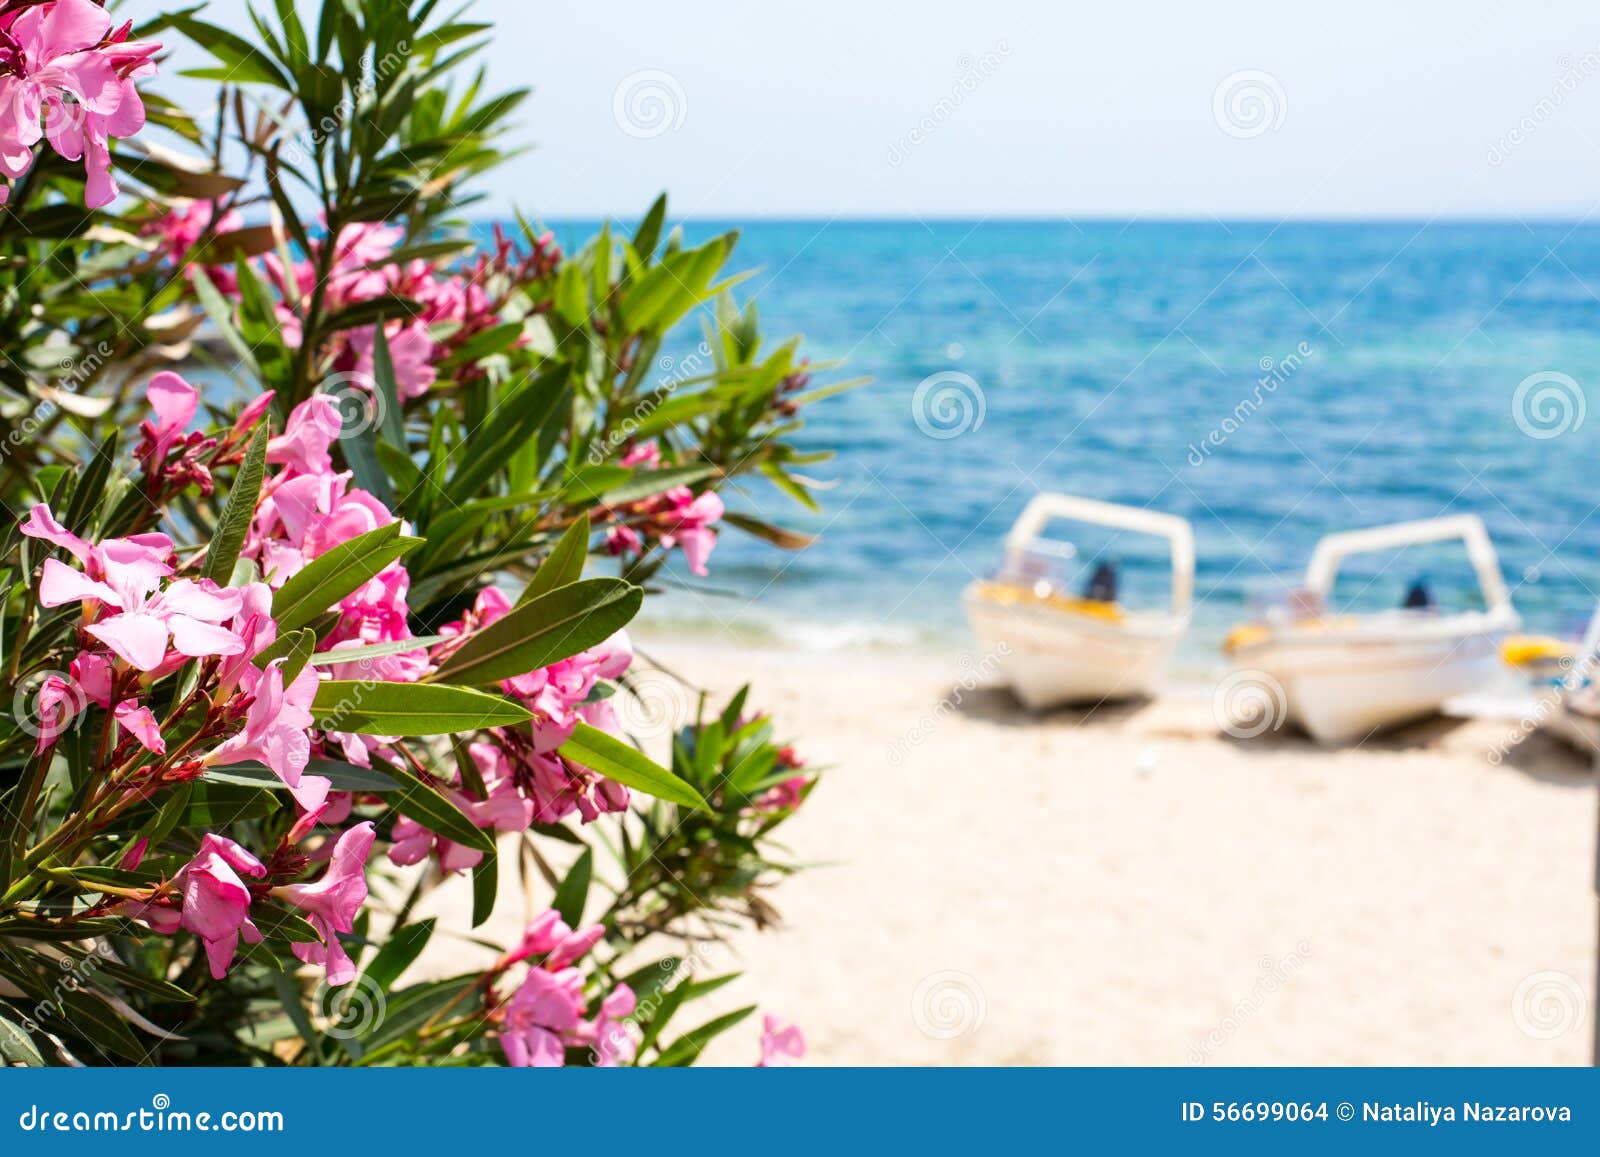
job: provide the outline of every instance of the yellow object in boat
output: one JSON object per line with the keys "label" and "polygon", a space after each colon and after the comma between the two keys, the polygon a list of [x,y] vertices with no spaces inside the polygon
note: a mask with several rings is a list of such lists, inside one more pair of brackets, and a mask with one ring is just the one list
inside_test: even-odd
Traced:
{"label": "yellow object in boat", "polygon": [[1522,667],[1544,662],[1558,661],[1571,655],[1573,648],[1568,642],[1548,636],[1533,636],[1519,635],[1508,637],[1502,645],[1501,653],[1504,661],[1511,666]]}
{"label": "yellow object in boat", "polygon": [[1280,629],[1287,635],[1295,632],[1314,633],[1349,629],[1358,622],[1357,616],[1348,615],[1303,618],[1278,628],[1260,623],[1245,623],[1234,627],[1226,637],[1222,645],[1223,653],[1231,653],[1240,648],[1256,645],[1268,641],[1276,635]]}
{"label": "yellow object in boat", "polygon": [[1113,623],[1123,622],[1127,614],[1117,604],[1081,598],[1052,592],[1042,594],[1033,589],[1015,584],[980,581],[974,586],[974,596],[986,601],[1007,606],[1020,606],[1029,605],[1061,612],[1081,615]]}
{"label": "yellow object in boat", "polygon": [[1239,648],[1267,641],[1273,635],[1272,628],[1259,624],[1248,623],[1236,626],[1227,635],[1222,645],[1224,653],[1231,653]]}

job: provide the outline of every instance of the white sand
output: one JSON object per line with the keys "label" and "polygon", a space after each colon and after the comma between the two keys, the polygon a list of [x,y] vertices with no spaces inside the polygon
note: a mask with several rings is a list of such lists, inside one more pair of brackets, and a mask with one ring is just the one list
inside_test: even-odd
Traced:
{"label": "white sand", "polygon": [[[1003,693],[979,689],[948,700],[963,672],[954,655],[897,659],[696,648],[673,643],[645,649],[720,695],[751,679],[753,704],[768,710],[811,762],[836,765],[785,834],[798,859],[821,863],[771,894],[787,923],[709,950],[708,971],[745,971],[681,1027],[752,1001],[801,1025],[816,1064],[1573,1064],[1588,1060],[1593,1004],[1595,791],[1584,760],[1536,736],[1498,768],[1484,754],[1507,730],[1495,721],[1434,721],[1348,751],[1327,752],[1286,733],[1244,742],[1220,736],[1208,697],[1194,693],[1138,708],[1027,717]],[[758,1030],[753,1020],[714,1044],[706,1061],[750,1064]],[[508,909],[484,932],[507,936],[518,918]]]}

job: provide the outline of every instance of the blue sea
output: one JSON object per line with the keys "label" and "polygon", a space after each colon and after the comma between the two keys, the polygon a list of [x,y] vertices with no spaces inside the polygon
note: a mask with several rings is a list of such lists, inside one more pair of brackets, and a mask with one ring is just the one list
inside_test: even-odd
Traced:
{"label": "blue sea", "polygon": [[[1004,535],[1032,493],[1057,490],[1178,513],[1195,524],[1198,560],[1191,658],[1212,652],[1229,626],[1296,583],[1318,538],[1331,531],[1471,511],[1486,521],[1527,626],[1542,631],[1577,631],[1600,593],[1600,415],[1586,412],[1600,381],[1600,227],[1555,223],[982,222],[842,221],[694,222],[690,241],[733,226],[742,231],[733,266],[757,271],[739,290],[755,298],[772,339],[801,333],[813,359],[844,361],[835,376],[869,375],[872,384],[815,406],[799,443],[838,451],[836,461],[807,472],[830,483],[817,516],[758,486],[729,503],[821,536],[815,547],[792,556],[734,533],[723,534],[708,579],[662,602],[676,620],[825,647],[961,640],[960,590],[997,566]],[[1424,577],[1444,605],[1471,605],[1476,589],[1460,550],[1353,559],[1336,592],[1348,606],[1396,606],[1412,581]],[[1067,530],[1082,563],[1115,558],[1127,603],[1160,603],[1168,574],[1159,547],[1134,537]],[[556,230],[570,244],[591,228],[569,222]],[[664,358],[688,357],[697,338],[691,336]]]}

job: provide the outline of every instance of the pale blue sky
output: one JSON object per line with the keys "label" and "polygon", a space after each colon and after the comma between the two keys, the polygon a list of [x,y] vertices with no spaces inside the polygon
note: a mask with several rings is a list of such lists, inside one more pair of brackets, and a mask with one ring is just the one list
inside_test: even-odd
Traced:
{"label": "pale blue sky", "polygon": [[[560,4],[480,0],[473,15],[502,25],[486,56],[496,82],[535,86],[517,133],[536,148],[501,175],[491,209],[515,203],[541,217],[636,215],[658,189],[673,192],[675,216],[1079,216],[1362,217],[1584,216],[1600,194],[1600,8],[1592,3],[1485,0],[1179,3],[1051,3],[1046,0],[839,0]],[[627,110],[628,77],[634,90],[665,95],[665,121]],[[242,0],[216,0],[211,18],[232,25]],[[1229,77],[1244,102],[1229,113]]]}

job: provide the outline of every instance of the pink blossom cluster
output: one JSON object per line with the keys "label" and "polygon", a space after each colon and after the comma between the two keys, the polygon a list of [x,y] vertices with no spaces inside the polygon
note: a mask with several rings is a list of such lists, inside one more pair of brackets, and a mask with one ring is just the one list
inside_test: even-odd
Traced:
{"label": "pink blossom cluster", "polygon": [[[555,823],[576,811],[586,824],[602,814],[625,810],[630,799],[627,788],[563,756],[558,749],[569,739],[580,721],[613,733],[620,728],[608,699],[594,697],[601,681],[617,679],[626,672],[634,656],[627,632],[619,631],[603,643],[548,666],[501,681],[502,691],[522,702],[534,716],[528,728],[490,730],[491,742],[473,745],[471,753],[489,795],[468,814],[481,819],[480,826],[522,831],[531,823]],[[495,586],[483,588],[464,617],[439,629],[450,640],[459,640],[496,622],[512,609],[511,600]],[[466,853],[439,840],[441,862],[463,863]],[[420,835],[413,833],[418,841],[400,853],[411,863],[427,851]],[[445,641],[435,649],[434,658],[442,662],[459,644]],[[523,811],[515,811],[510,803],[512,791],[522,796]]]}
{"label": "pink blossom cluster", "polygon": [[[208,233],[224,234],[244,228],[244,219],[237,210],[229,209],[218,218],[216,202],[208,200],[194,200],[180,203],[142,228],[142,234],[154,238],[164,259],[172,265],[180,264]],[[237,276],[229,265],[209,264],[204,267],[208,278],[224,293],[237,293]]]}
{"label": "pink blossom cluster", "polygon": [[[15,180],[25,175],[34,163],[33,149],[44,139],[64,159],[84,162],[86,176],[85,203],[89,208],[101,208],[116,199],[118,188],[110,173],[109,139],[130,137],[143,128],[146,114],[134,81],[155,75],[154,55],[162,46],[155,42],[130,40],[132,21],[112,30],[110,14],[91,0],[52,0],[13,8],[0,17],[0,175]],[[0,203],[9,198],[10,186],[0,182]]]}
{"label": "pink blossom cluster", "polygon": [[[799,808],[805,797],[805,792],[811,781],[805,774],[785,778],[773,787],[757,801],[757,808],[762,811],[792,811]],[[776,765],[781,768],[794,770],[804,768],[805,764],[790,745],[779,749],[776,756]]]}
{"label": "pink blossom cluster", "polygon": [[[200,938],[214,979],[225,977],[241,940],[250,945],[263,939],[250,914],[254,903],[268,895],[300,910],[321,938],[315,943],[293,943],[292,950],[302,962],[323,966],[329,985],[344,985],[355,979],[355,967],[337,934],[352,932],[355,919],[369,896],[364,866],[375,838],[374,824],[366,820],[343,831],[333,844],[324,873],[314,882],[272,884],[270,868],[236,841],[210,833],[203,837],[198,853],[148,899],[123,901],[115,910],[167,935],[183,929]],[[297,875],[301,865],[297,859],[286,860]]]}
{"label": "pink blossom cluster", "polygon": [[[39,753],[50,750],[72,717],[92,702],[111,712],[119,738],[109,755],[113,790],[129,800],[145,797],[162,784],[197,778],[209,767],[250,760],[265,764],[281,779],[307,816],[289,835],[299,841],[318,816],[329,818],[328,780],[308,774],[317,672],[308,666],[286,682],[282,658],[259,667],[253,660],[276,639],[271,587],[260,581],[224,588],[209,579],[184,577],[173,543],[165,534],[147,533],[90,542],[64,526],[44,503],[34,507],[20,527],[23,534],[62,550],[76,565],[53,556],[44,559],[38,591],[41,607],[79,606],[78,649],[66,673],[49,676],[39,691]],[[374,836],[370,822],[350,828],[337,839],[325,874],[314,883],[288,882],[303,872],[304,857],[289,857],[281,885],[255,855],[230,840],[208,834],[196,856],[170,882],[122,908],[160,932],[188,930],[202,939],[214,976],[224,975],[241,939],[252,944],[261,938],[249,915],[251,903],[268,893],[304,911],[322,939],[293,946],[300,959],[325,965],[331,983],[346,983],[355,973],[336,935],[348,931],[367,894],[363,867]],[[146,424],[146,462],[161,466],[188,436],[184,430],[194,411],[193,391],[174,374],[153,378],[147,393],[155,418]],[[198,686],[161,721],[143,698],[154,683],[193,661],[203,665]],[[164,730],[191,709],[198,720],[186,719],[187,738],[170,753]],[[141,845],[124,863],[133,867],[144,852]]]}
{"label": "pink blossom cluster", "polygon": [[[375,223],[355,223],[342,228],[334,240],[322,301],[330,312],[390,294],[417,302],[412,317],[384,322],[384,332],[401,399],[422,397],[437,379],[436,364],[450,348],[441,335],[448,330],[452,344],[497,322],[497,310],[477,280],[446,272],[433,263],[421,259],[399,262],[392,260],[405,231],[398,227]],[[283,338],[293,347],[302,340],[298,309],[311,295],[325,240],[315,244],[307,259],[287,267],[273,254],[263,259],[268,276],[281,298],[278,313]],[[331,370],[369,382],[373,379],[376,339],[375,324],[340,330],[332,354]]]}
{"label": "pink blossom cluster", "polygon": [[515,1067],[563,1067],[568,1047],[589,1049],[595,1065],[609,1067],[631,1064],[639,1046],[628,1020],[636,1010],[636,994],[625,984],[617,983],[601,1002],[594,1018],[585,1020],[584,977],[576,965],[603,936],[603,926],[595,924],[573,931],[554,910],[546,910],[528,924],[519,945],[495,964],[498,972],[524,961],[533,961],[520,985],[495,1014],[500,1026],[498,1040],[509,1064]]}
{"label": "pink blossom cluster", "polygon": [[[712,490],[696,495],[688,487],[680,485],[622,507],[598,512],[598,517],[609,516],[616,520],[606,531],[606,549],[613,555],[639,554],[650,543],[658,543],[666,550],[680,546],[691,573],[702,577],[708,574],[707,563],[716,543],[716,532],[710,528],[722,518],[724,511],[722,499]],[[662,465],[659,448],[653,440],[631,447],[621,460],[620,465],[641,470],[659,469]]]}

